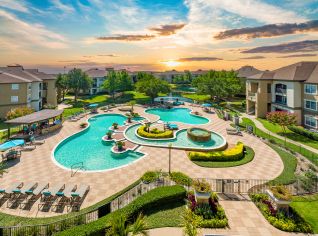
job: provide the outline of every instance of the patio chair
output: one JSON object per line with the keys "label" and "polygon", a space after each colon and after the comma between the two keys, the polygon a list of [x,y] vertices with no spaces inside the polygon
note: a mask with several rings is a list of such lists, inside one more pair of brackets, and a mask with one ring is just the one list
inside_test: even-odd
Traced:
{"label": "patio chair", "polygon": [[38,210],[42,210],[45,206],[48,207],[49,207],[53,204],[56,199],[56,193],[63,191],[64,187],[65,189],[65,184],[63,183],[58,183],[45,190],[41,192],[41,199],[39,204],[38,205]]}
{"label": "patio chair", "polygon": [[3,153],[2,154],[2,160],[10,160],[18,158],[21,156],[21,151],[14,149],[10,149],[8,150]]}
{"label": "patio chair", "polygon": [[18,189],[19,189],[23,186],[23,182],[15,182],[11,184],[10,187],[6,188],[0,188],[0,194],[2,195],[2,199],[1,200],[10,198],[12,194],[13,190]]}
{"label": "patio chair", "polygon": [[35,145],[41,145],[45,143],[45,140],[37,140],[33,137],[31,137],[30,140],[30,142],[26,144],[30,145],[32,144]]}
{"label": "patio chair", "polygon": [[8,202],[7,203],[7,207],[11,207],[15,204],[14,203],[18,202],[18,203],[24,200],[27,196],[26,191],[29,191],[33,189],[37,186],[37,183],[35,182],[28,182],[30,183],[26,183],[20,188],[16,188],[13,190]]}
{"label": "patio chair", "polygon": [[35,188],[31,189],[25,191],[25,193],[27,196],[27,197],[24,201],[20,203],[20,207],[21,209],[26,207],[28,205],[35,202],[38,198],[43,190],[47,189],[49,186],[49,184],[44,182],[37,183],[37,186]]}
{"label": "patio chair", "polygon": [[36,147],[35,145],[24,145],[26,146],[22,146],[17,149],[20,151],[31,151],[37,148]]}
{"label": "patio chair", "polygon": [[77,185],[75,184],[66,184],[64,189],[61,191],[56,193],[56,196],[60,199],[56,202],[57,203],[51,206],[56,208],[57,211],[58,207],[62,207],[68,204],[70,205],[71,199],[71,193],[75,191],[77,187]]}
{"label": "patio chair", "polygon": [[79,210],[80,206],[84,199],[86,195],[89,191],[90,190],[90,186],[85,184],[80,184],[75,191],[71,193],[71,207],[76,209]]}

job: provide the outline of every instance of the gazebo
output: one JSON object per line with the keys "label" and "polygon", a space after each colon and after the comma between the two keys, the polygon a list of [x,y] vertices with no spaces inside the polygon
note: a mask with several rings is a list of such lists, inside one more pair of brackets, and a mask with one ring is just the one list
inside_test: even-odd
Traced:
{"label": "gazebo", "polygon": [[[59,110],[50,109],[46,109],[30,114],[10,120],[4,122],[9,125],[8,126],[8,140],[10,137],[10,125],[25,125],[29,128],[27,128],[28,133],[32,131],[33,132],[38,131],[42,134],[44,134],[49,133],[58,129],[62,127],[63,109]],[[56,118],[59,117],[58,119]]]}

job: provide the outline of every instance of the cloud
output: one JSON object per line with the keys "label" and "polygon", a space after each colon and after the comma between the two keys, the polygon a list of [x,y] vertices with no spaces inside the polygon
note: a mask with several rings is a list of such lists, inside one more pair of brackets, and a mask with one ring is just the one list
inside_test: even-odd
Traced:
{"label": "cloud", "polygon": [[101,54],[96,56],[103,57],[118,57],[118,55],[110,54]]}
{"label": "cloud", "polygon": [[25,13],[29,13],[29,11],[27,7],[23,2],[8,0],[0,0],[0,7],[3,7],[4,8],[13,10]]}
{"label": "cloud", "polygon": [[291,42],[282,44],[267,46],[258,47],[242,51],[241,53],[284,53],[303,52],[307,52],[318,51],[318,40],[305,40],[307,41]]}
{"label": "cloud", "polygon": [[177,60],[180,62],[187,62],[202,61],[213,61],[222,60],[224,59],[213,57],[190,57],[186,58],[181,58]]}
{"label": "cloud", "polygon": [[60,34],[54,32],[47,29],[44,25],[36,23],[29,23],[20,19],[15,15],[0,9],[0,38],[1,40],[11,44],[16,44],[20,47],[25,47],[30,48],[34,46],[38,47],[42,47],[55,49],[66,48],[68,47],[66,38]]}
{"label": "cloud", "polygon": [[273,24],[265,25],[257,27],[248,27],[244,28],[227,30],[219,33],[213,37],[216,39],[219,40],[230,38],[244,38],[248,39],[268,37],[272,37],[284,35],[288,34],[292,34],[308,32],[318,31],[318,20],[314,20],[312,21],[308,21],[304,23],[297,23]]}
{"label": "cloud", "polygon": [[177,33],[175,32],[183,28],[186,25],[183,23],[179,24],[171,24],[161,25],[158,27],[153,27],[149,28],[149,30],[157,32],[160,36],[167,36]]}
{"label": "cloud", "polygon": [[306,57],[313,57],[318,55],[316,54],[293,54],[291,55],[281,56],[277,58],[291,58]]}
{"label": "cloud", "polygon": [[247,57],[241,58],[239,59],[246,60],[259,59],[263,59],[267,57],[261,56],[250,56],[252,57]]}
{"label": "cloud", "polygon": [[118,35],[112,36],[98,37],[95,39],[102,41],[137,41],[150,40],[155,38],[157,36],[153,35],[146,35],[148,34],[143,35],[139,34],[141,35]]}
{"label": "cloud", "polygon": [[55,8],[63,12],[63,13],[67,13],[69,14],[75,12],[75,11],[74,7],[63,3],[59,0],[51,0],[51,2]]}

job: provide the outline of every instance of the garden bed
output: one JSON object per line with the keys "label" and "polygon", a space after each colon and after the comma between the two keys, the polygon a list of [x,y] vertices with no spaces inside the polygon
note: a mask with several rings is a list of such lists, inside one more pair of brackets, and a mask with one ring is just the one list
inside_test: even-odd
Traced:
{"label": "garden bed", "polygon": [[141,137],[153,139],[164,139],[173,138],[173,131],[171,130],[158,130],[157,128],[151,129],[149,127],[149,131],[148,128],[146,126],[142,126],[137,129],[137,134],[141,136]]}

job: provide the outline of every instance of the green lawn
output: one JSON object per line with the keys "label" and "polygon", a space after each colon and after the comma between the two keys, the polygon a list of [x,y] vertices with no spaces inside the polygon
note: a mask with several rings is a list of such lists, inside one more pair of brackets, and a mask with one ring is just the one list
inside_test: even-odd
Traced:
{"label": "green lawn", "polygon": [[318,193],[314,195],[304,196],[294,197],[292,202],[290,206],[300,214],[304,219],[307,222],[311,225],[314,231],[314,233],[318,233]]}
{"label": "green lawn", "polygon": [[248,163],[253,160],[255,154],[253,150],[249,147],[246,147],[246,154],[243,159],[242,159],[238,161],[226,161],[222,162],[198,161],[192,161],[196,164],[203,167],[212,168],[221,168],[239,166]]}
{"label": "green lawn", "polygon": [[90,96],[84,97],[83,96],[80,100],[86,103],[102,103],[107,102],[107,101],[109,97],[109,96],[104,94],[101,94],[97,95]]}
{"label": "green lawn", "polygon": [[147,228],[151,228],[172,227],[176,227],[180,226],[181,222],[181,216],[185,209],[185,203],[183,202],[174,202],[176,203],[160,206],[154,208],[150,211],[147,211],[143,213],[146,217],[145,219],[147,226]]}
{"label": "green lawn", "polygon": [[274,180],[275,184],[279,184],[286,185],[290,184],[296,181],[295,171],[297,166],[297,160],[295,156],[285,151],[284,151],[272,144],[270,144],[268,145],[278,153],[280,157],[283,162],[284,166],[283,172],[276,178]]}
{"label": "green lawn", "polygon": [[68,108],[64,109],[63,116],[65,117],[69,117],[75,114],[76,113],[83,111],[85,110],[82,108],[74,107],[76,108]]}
{"label": "green lawn", "polygon": [[198,101],[203,101],[201,102],[208,100],[210,100],[210,95],[206,95],[192,94],[185,93],[181,95],[183,96],[183,97]]}
{"label": "green lawn", "polygon": [[254,130],[254,134],[258,136],[272,141],[279,145],[284,146],[290,150],[294,152],[300,153],[302,155],[312,162],[314,165],[318,166],[318,154],[314,153],[307,149],[298,145],[292,144],[294,143],[285,142],[285,141],[282,136],[282,139],[272,136],[256,127],[253,121],[247,118],[242,118],[242,122],[240,125],[242,129],[245,129],[246,125],[248,125],[252,126]]}
{"label": "green lawn", "polygon": [[279,125],[273,124],[268,121],[265,119],[257,118],[257,120],[261,122],[266,129],[283,137],[286,137],[294,141],[296,141],[305,145],[318,149],[318,141],[313,140],[306,137],[302,135],[295,133],[288,129],[287,129],[285,134],[282,129]]}

